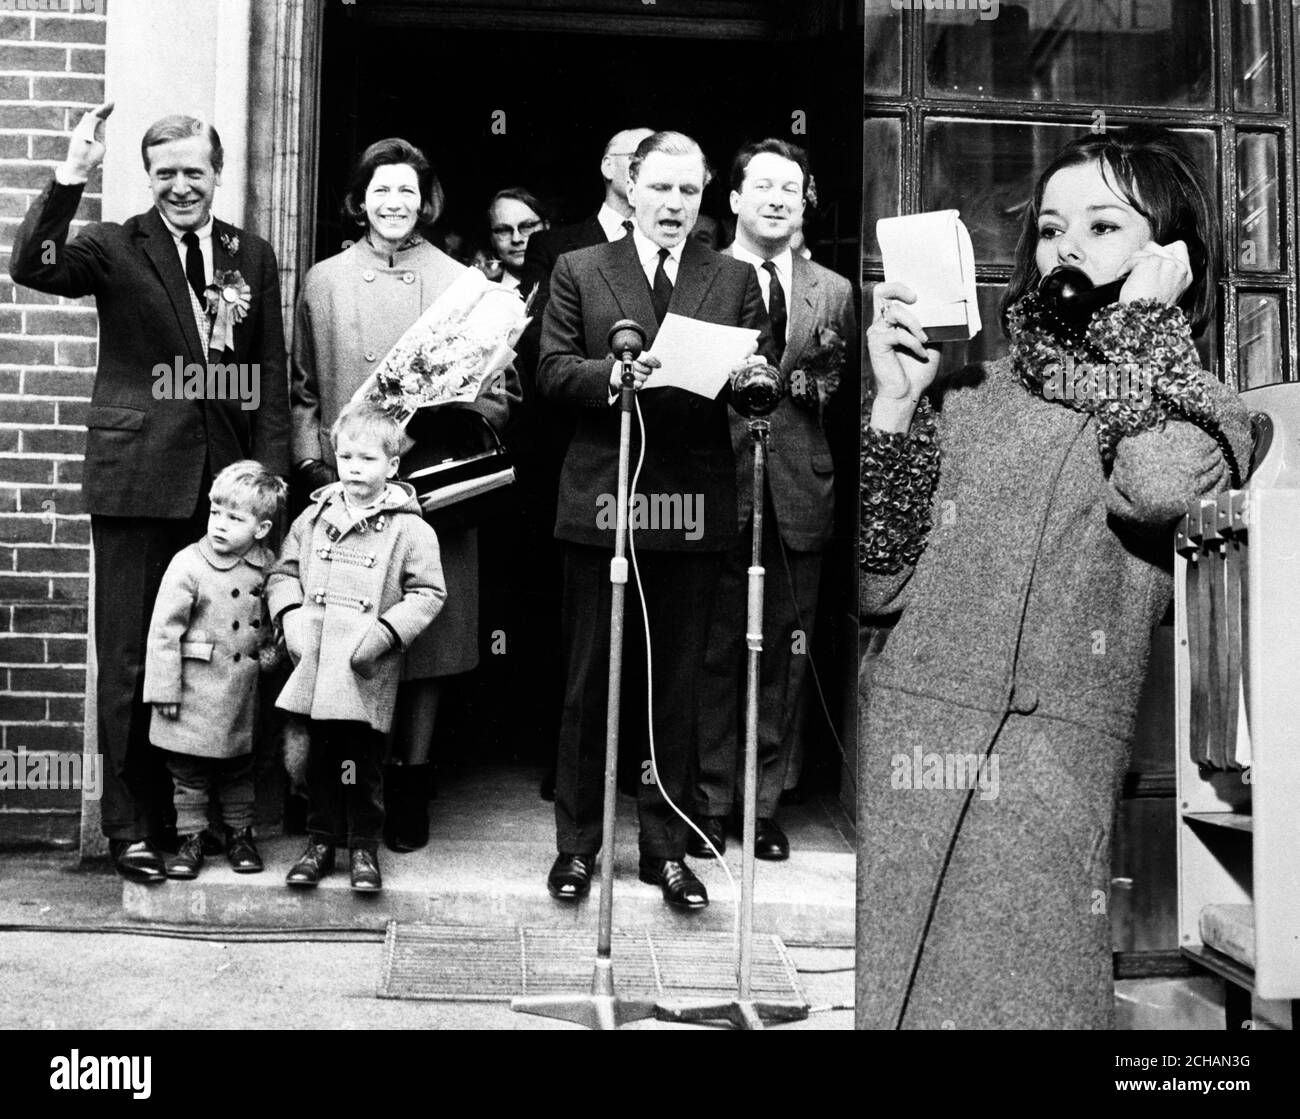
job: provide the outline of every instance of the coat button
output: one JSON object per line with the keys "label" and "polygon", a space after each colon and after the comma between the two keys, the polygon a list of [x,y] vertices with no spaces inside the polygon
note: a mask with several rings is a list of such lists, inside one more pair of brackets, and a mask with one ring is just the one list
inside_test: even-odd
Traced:
{"label": "coat button", "polygon": [[237,620],[232,621],[232,630],[236,631],[240,628],[238,619]]}
{"label": "coat button", "polygon": [[368,362],[372,362],[376,360],[377,356],[375,352],[371,351],[367,351],[364,355],[364,359]]}
{"label": "coat button", "polygon": [[372,282],[376,279],[376,274],[373,270],[367,269],[362,272],[362,277],[365,282]]}
{"label": "coat button", "polygon": [[240,590],[237,588],[232,588],[231,595],[232,593],[232,597],[237,598],[240,596]]}
{"label": "coat button", "polygon": [[255,629],[260,628],[260,619],[254,618],[250,623],[251,627]]}
{"label": "coat button", "polygon": [[1037,689],[1031,685],[1018,683],[1014,685],[1010,703],[1011,711],[1022,714],[1030,714],[1037,709],[1039,702],[1039,695]]}
{"label": "coat button", "polygon": [[409,285],[414,282],[415,278],[413,273],[408,272],[403,274],[402,278],[403,282]]}
{"label": "coat button", "polygon": [[232,660],[237,663],[241,660],[241,654],[237,652],[233,654]]}
{"label": "coat button", "polygon": [[254,597],[261,597],[262,591],[260,587],[255,586],[249,589],[249,593]]}

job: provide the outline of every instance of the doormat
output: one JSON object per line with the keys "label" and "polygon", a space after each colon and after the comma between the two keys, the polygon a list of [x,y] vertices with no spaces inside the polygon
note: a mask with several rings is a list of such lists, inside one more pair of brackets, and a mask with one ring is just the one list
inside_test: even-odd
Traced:
{"label": "doormat", "polygon": [[[378,997],[396,999],[497,1002],[525,996],[586,992],[590,989],[595,953],[595,938],[592,930],[434,926],[392,921],[388,925]],[[735,941],[731,934],[707,932],[676,936],[647,931],[621,931],[612,935],[612,957],[616,988],[620,996],[665,999],[726,996],[736,992]],[[794,965],[782,940],[774,935],[754,935],[750,986],[753,999],[806,1002]]]}

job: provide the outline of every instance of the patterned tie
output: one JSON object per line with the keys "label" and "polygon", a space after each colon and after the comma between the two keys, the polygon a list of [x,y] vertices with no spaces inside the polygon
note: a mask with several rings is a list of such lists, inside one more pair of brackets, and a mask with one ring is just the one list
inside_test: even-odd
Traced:
{"label": "patterned tie", "polygon": [[190,231],[183,234],[182,241],[186,248],[185,265],[185,274],[190,285],[202,305],[204,298],[204,290],[206,286],[206,279],[204,262],[197,235]]}
{"label": "patterned tie", "polygon": [[764,261],[762,267],[770,276],[768,303],[768,308],[778,363],[783,355],[786,342],[787,314],[785,295],[778,276],[774,261]]}
{"label": "patterned tie", "polygon": [[654,274],[652,288],[652,302],[658,323],[662,324],[667,312],[673,289],[673,285],[666,274],[665,263],[670,254],[669,248],[660,248],[658,252],[658,264]]}

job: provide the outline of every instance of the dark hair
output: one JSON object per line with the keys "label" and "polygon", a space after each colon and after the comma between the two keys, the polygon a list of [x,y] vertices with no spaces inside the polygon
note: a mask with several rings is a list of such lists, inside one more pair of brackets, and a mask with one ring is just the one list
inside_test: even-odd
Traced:
{"label": "dark hair", "polygon": [[496,192],[490,202],[486,212],[489,228],[492,222],[492,211],[496,203],[500,200],[515,200],[527,206],[537,214],[538,218],[544,222],[549,221],[548,216],[540,201],[530,192],[526,189],[521,187],[509,187]]}
{"label": "dark hair", "polygon": [[153,123],[146,131],[141,142],[141,154],[146,171],[150,170],[149,148],[198,135],[206,136],[210,151],[210,162],[215,173],[220,174],[224,163],[224,151],[218,133],[213,126],[197,118],[180,114],[172,114],[164,117]]}
{"label": "dark hair", "polygon": [[1015,254],[1013,272],[1001,304],[1002,323],[1006,329],[1008,308],[1037,286],[1041,278],[1035,260],[1038,238],[1038,223],[1045,186],[1054,174],[1065,168],[1097,162],[1111,186],[1150,223],[1153,239],[1161,245],[1180,238],[1186,242],[1193,275],[1191,284],[1178,303],[1189,319],[1194,337],[1202,333],[1215,308],[1220,252],[1209,191],[1200,171],[1180,141],[1165,129],[1137,124],[1118,132],[1090,133],[1067,144],[1040,175],[1030,201]]}
{"label": "dark hair", "polygon": [[634,182],[638,177],[640,169],[645,159],[655,151],[670,155],[684,155],[699,154],[704,170],[704,186],[713,179],[713,172],[701,147],[694,139],[682,133],[674,131],[663,131],[655,133],[641,141],[629,162],[629,179]]}
{"label": "dark hair", "polygon": [[420,191],[421,203],[415,226],[423,232],[435,222],[443,210],[444,198],[442,187],[430,163],[420,149],[401,138],[389,138],[371,143],[360,156],[351,173],[342,206],[344,218],[362,225],[367,223],[364,201],[367,190],[377,168],[388,165],[409,165],[416,171]]}
{"label": "dark hair", "polygon": [[805,150],[797,145],[779,138],[767,138],[744,146],[737,152],[732,162],[730,174],[731,189],[737,192],[741,190],[749,163],[758,154],[774,154],[798,165],[803,177],[803,194],[807,195],[810,182],[810,166],[808,156]]}

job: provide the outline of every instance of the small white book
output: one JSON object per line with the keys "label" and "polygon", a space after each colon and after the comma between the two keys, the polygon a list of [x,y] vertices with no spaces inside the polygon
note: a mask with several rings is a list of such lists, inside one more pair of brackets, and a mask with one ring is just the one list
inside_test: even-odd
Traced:
{"label": "small white book", "polygon": [[878,219],[876,225],[877,237],[881,248],[886,282],[904,282],[916,293],[918,302],[910,306],[931,341],[968,341],[980,332],[982,327],[977,298],[974,255],[969,234],[956,209]]}

